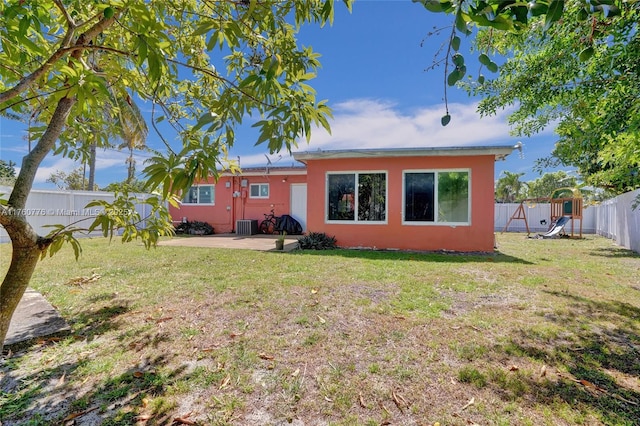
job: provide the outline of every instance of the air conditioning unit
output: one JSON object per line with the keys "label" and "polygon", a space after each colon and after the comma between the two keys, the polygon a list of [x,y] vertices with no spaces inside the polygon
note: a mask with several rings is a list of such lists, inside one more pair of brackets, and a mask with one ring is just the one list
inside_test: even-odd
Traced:
{"label": "air conditioning unit", "polygon": [[257,220],[236,220],[236,235],[252,235],[257,234],[258,230],[258,225]]}

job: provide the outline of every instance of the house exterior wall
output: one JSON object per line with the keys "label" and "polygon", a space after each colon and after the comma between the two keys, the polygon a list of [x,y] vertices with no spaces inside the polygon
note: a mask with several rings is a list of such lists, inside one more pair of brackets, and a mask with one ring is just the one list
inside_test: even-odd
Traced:
{"label": "house exterior wall", "polygon": [[[494,155],[478,155],[474,156],[446,156],[347,158],[327,159],[307,159],[308,190],[307,227],[309,231],[326,233],[335,236],[339,246],[411,250],[449,250],[465,252],[477,251],[488,252],[494,250]],[[403,223],[403,171],[436,171],[447,170],[468,170],[470,183],[470,221],[468,225],[460,225]],[[330,223],[326,220],[327,202],[327,172],[346,172],[371,171],[387,173],[387,210],[385,223],[374,224],[365,222],[345,223]]]}
{"label": "house exterior wall", "polygon": [[[264,214],[268,214],[272,208],[276,216],[290,213],[290,185],[296,183],[306,183],[306,176],[302,174],[288,174],[284,172],[280,174],[255,174],[236,176],[222,175],[216,183],[213,178],[209,178],[207,184],[215,185],[215,199],[213,205],[205,205],[182,203],[179,208],[170,207],[170,212],[174,222],[180,222],[185,218],[189,221],[201,221],[206,222],[213,226],[215,233],[224,233],[235,232],[236,220],[257,220],[259,225],[264,218]],[[250,184],[269,184],[269,198],[251,198],[250,193]],[[242,186],[242,180],[247,180],[247,187]],[[240,196],[234,196],[235,192]]]}

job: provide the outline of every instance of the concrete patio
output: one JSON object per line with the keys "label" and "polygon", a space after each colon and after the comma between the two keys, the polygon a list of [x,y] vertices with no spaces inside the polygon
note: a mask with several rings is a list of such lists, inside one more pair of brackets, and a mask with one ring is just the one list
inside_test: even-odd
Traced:
{"label": "concrete patio", "polygon": [[[186,236],[179,235],[159,243],[160,246],[208,247],[213,248],[244,249],[248,250],[269,251],[276,251],[275,246],[275,242],[278,237],[277,235],[266,235],[260,234],[248,236],[233,234],[215,234],[204,236],[194,236],[190,235]],[[300,236],[296,235],[291,236],[287,235],[285,239],[284,251],[289,251],[294,250],[297,246],[297,241]]]}

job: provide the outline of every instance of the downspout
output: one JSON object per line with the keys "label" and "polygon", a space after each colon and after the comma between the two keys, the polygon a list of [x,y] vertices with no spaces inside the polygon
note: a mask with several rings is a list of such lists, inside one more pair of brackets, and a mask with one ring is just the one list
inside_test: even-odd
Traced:
{"label": "downspout", "polygon": [[235,176],[231,176],[231,199],[230,203],[231,207],[231,221],[232,233],[234,233],[238,230],[235,229],[236,219],[236,197],[234,196],[235,192],[236,182],[236,178]]}

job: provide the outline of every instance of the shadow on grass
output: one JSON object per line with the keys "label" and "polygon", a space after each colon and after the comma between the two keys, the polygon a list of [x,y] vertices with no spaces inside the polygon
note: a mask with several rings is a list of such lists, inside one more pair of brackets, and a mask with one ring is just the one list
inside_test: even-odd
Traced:
{"label": "shadow on grass", "polygon": [[[163,368],[168,363],[163,356],[155,359],[144,359],[138,366],[103,381],[97,386],[87,391],[77,387],[70,387],[65,384],[65,377],[72,377],[75,371],[86,365],[86,361],[58,365],[54,368],[38,371],[32,374],[18,378],[12,377],[10,371],[2,381],[2,407],[0,411],[0,418],[5,426],[28,424],[32,426],[58,424],[76,424],[129,425],[136,424],[137,417],[144,414],[146,402],[144,398],[157,397],[165,393],[169,385],[183,375],[184,367],[178,368],[168,372]],[[160,408],[153,416],[155,425],[165,425],[172,424],[173,420],[167,411]],[[16,388],[12,390],[7,385],[14,382]]]}
{"label": "shadow on grass", "polygon": [[[46,361],[47,358],[56,357],[56,351],[46,352],[47,347],[41,343],[40,347],[33,346],[24,348],[12,357],[4,360],[0,367],[2,374],[0,381],[0,421],[3,426],[26,425],[76,424],[129,425],[137,423],[136,417],[145,410],[145,398],[162,396],[168,387],[183,375],[185,366],[169,371],[165,368],[169,361],[163,354],[153,358],[143,357],[137,365],[93,385],[78,385],[86,375],[85,383],[93,375],[90,371],[112,367],[93,364],[92,352],[103,350],[99,346],[87,346],[75,362]],[[81,336],[88,342],[104,333],[122,328],[123,324],[117,318],[129,310],[123,304],[80,313],[74,320],[74,326],[78,328],[77,334],[61,341],[59,345],[70,345]],[[127,345],[121,344],[121,351],[138,351],[146,347],[155,348],[162,337],[156,334],[135,335],[135,341]],[[21,356],[32,357],[35,351],[41,351],[43,360],[40,368],[27,372],[20,368]],[[153,425],[172,424],[173,419],[168,416],[169,407],[155,406]],[[104,355],[96,355],[98,360]]]}
{"label": "shadow on grass", "polygon": [[[65,332],[66,337],[50,336],[19,343],[4,348],[17,354],[5,360],[0,368],[3,374],[0,383],[0,421],[3,425],[22,424],[28,419],[30,425],[49,424],[45,421],[38,421],[45,413],[58,411],[69,404],[63,397],[55,397],[56,390],[52,391],[52,381],[63,378],[84,365],[83,361],[71,364],[67,363],[57,364],[50,368],[44,363],[42,368],[31,374],[25,376],[15,372],[18,368],[18,360],[21,356],[37,351],[45,351],[49,344],[64,344],[79,340],[91,341],[97,336],[121,327],[117,317],[130,309],[122,304],[109,307],[104,307],[96,311],[85,311],[78,314],[71,320],[73,335]],[[39,398],[49,401],[43,404],[39,403]]]}
{"label": "shadow on grass", "polygon": [[130,308],[124,304],[118,304],[118,305],[103,307],[95,311],[85,311],[78,314],[68,321],[74,331],[75,338],[83,338],[91,342],[97,335],[100,335],[112,330],[120,328],[121,323],[118,317],[130,311]]}
{"label": "shadow on grass", "polygon": [[559,292],[546,292],[551,295],[568,299],[568,310],[545,317],[551,322],[562,327],[562,333],[553,338],[547,338],[525,331],[511,342],[511,351],[516,354],[529,357],[559,370],[557,380],[538,381],[530,378],[528,385],[530,389],[535,389],[535,402],[549,405],[561,399],[573,410],[595,415],[605,424],[628,425],[637,425],[640,418],[640,309],[627,303],[615,301],[596,301],[572,294]]}
{"label": "shadow on grass", "polygon": [[485,262],[500,263],[533,264],[532,262],[522,259],[504,254],[497,251],[492,253],[472,253],[450,252],[423,252],[380,250],[358,249],[335,249],[333,250],[292,250],[290,254],[299,255],[326,256],[336,256],[348,258],[355,258],[377,260],[408,261],[416,261],[440,263],[470,263]]}
{"label": "shadow on grass", "polygon": [[623,248],[619,247],[611,247],[609,248],[600,248],[592,250],[589,254],[592,256],[602,257],[609,258],[633,258],[640,259],[640,254],[628,249]]}

